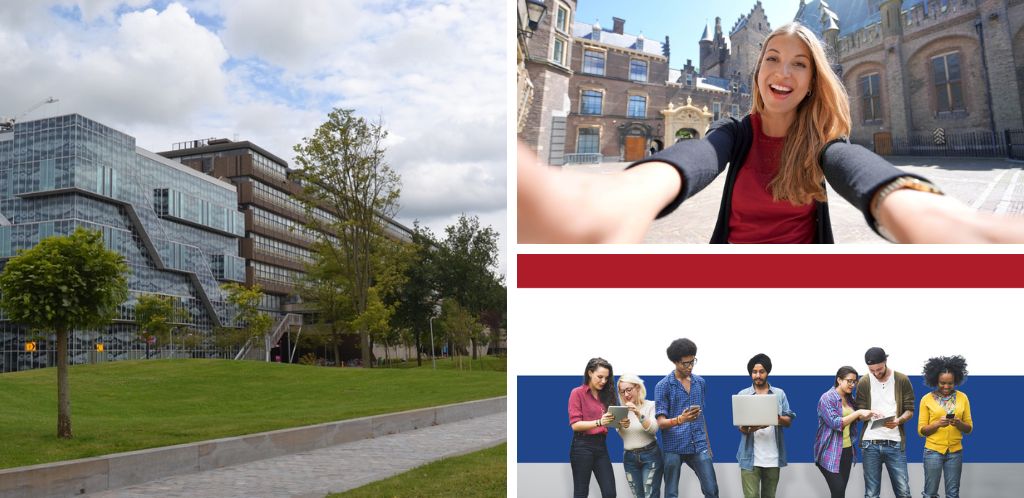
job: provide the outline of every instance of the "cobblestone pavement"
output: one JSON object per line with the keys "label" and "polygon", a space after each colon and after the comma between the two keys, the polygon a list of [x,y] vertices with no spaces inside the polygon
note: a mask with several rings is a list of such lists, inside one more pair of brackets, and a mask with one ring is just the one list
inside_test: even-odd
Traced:
{"label": "cobblestone pavement", "polygon": [[[904,171],[922,175],[937,184],[949,195],[980,211],[1019,215],[1024,213],[1024,163],[1002,159],[978,158],[888,157],[889,161]],[[725,178],[723,173],[706,188],[680,206],[674,213],[653,223],[644,239],[645,243],[705,243],[709,240],[714,227]],[[860,212],[829,188],[830,216],[836,243],[871,244],[888,244],[869,228]],[[565,169],[599,174],[622,170],[628,163],[606,163],[598,165],[569,165]]]}
{"label": "cobblestone pavement", "polygon": [[131,497],[323,497],[329,493],[344,491],[395,475],[439,459],[458,455],[497,445],[506,440],[506,412],[340,445],[313,451],[242,464],[215,470],[165,478],[138,485],[87,495],[94,498]]}

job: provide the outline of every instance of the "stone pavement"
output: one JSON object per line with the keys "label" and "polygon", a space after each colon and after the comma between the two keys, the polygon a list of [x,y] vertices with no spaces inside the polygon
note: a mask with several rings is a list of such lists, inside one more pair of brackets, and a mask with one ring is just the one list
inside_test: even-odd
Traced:
{"label": "stone pavement", "polygon": [[318,450],[262,460],[215,470],[165,478],[138,485],[87,495],[94,498],[131,497],[311,497],[321,498],[329,493],[345,491],[404,472],[416,467],[442,458],[460,455],[500,444],[506,440],[506,411],[496,414],[338,445]]}

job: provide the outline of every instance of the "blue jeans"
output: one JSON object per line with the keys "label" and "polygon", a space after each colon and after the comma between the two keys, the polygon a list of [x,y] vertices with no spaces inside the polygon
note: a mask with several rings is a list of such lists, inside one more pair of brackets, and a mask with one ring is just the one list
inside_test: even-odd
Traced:
{"label": "blue jeans", "polygon": [[718,486],[711,456],[704,451],[696,454],[681,454],[668,452],[664,452],[664,468],[665,498],[677,498],[682,463],[686,463],[694,472],[699,480],[701,489],[705,498],[718,498]]}
{"label": "blue jeans", "polygon": [[616,495],[614,475],[606,444],[604,435],[593,436],[576,433],[571,444],[569,460],[573,476],[574,488],[574,498],[586,498],[589,493],[591,474],[596,478],[603,498],[614,498]]}
{"label": "blue jeans", "polygon": [[640,451],[624,451],[623,458],[623,466],[628,484],[635,498],[655,498],[660,497],[660,488],[663,471],[663,464],[661,452],[656,443],[651,449]]}
{"label": "blue jeans", "polygon": [[885,441],[865,441],[861,443],[865,486],[865,498],[878,498],[880,494],[882,464],[886,465],[894,493],[897,498],[911,498],[907,464],[905,452],[901,450],[899,442]]}
{"label": "blue jeans", "polygon": [[923,494],[924,498],[939,498],[938,492],[940,480],[940,475],[944,477],[946,498],[959,498],[959,491],[964,452],[960,451],[943,454],[926,448],[923,455],[924,477],[925,481]]}

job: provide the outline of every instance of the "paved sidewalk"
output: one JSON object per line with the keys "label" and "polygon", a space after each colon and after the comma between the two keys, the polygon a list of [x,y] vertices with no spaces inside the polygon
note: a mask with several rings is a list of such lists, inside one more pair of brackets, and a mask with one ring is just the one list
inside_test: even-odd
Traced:
{"label": "paved sidewalk", "polygon": [[94,498],[123,497],[300,497],[321,498],[328,493],[344,491],[403,472],[438,459],[462,454],[493,446],[506,440],[506,412],[339,445],[318,450],[248,463],[215,470],[165,478],[138,485],[87,495]]}

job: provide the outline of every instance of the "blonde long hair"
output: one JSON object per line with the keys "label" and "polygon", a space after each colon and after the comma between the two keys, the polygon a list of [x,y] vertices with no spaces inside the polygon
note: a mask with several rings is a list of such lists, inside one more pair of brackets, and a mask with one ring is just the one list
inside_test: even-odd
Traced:
{"label": "blonde long hair", "polygon": [[780,35],[792,35],[798,37],[808,48],[813,60],[813,67],[810,96],[806,96],[797,106],[795,119],[788,129],[780,160],[780,167],[775,177],[768,185],[775,201],[785,200],[797,205],[805,205],[813,201],[825,202],[826,198],[823,173],[818,158],[825,144],[837,138],[850,135],[851,123],[848,94],[842,83],[829,65],[824,46],[807,27],[797,22],[790,22],[776,29],[764,40],[753,75],[753,95],[751,112],[761,114],[766,109],[758,87],[758,76],[770,39]]}
{"label": "blonde long hair", "polygon": [[[646,391],[644,381],[638,376],[634,374],[622,374],[619,378],[616,384],[616,392],[618,392],[620,383],[624,382],[636,385],[638,388],[636,398],[637,402],[635,404],[638,408],[643,406],[646,400]],[[621,398],[619,402],[621,403]]]}

